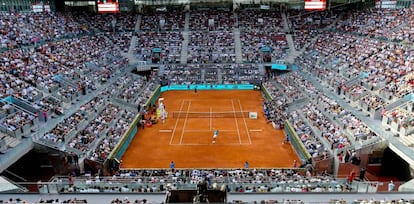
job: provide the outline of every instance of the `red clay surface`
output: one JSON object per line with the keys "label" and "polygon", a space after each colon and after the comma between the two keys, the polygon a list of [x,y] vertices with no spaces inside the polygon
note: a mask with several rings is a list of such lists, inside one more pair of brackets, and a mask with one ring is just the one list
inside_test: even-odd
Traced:
{"label": "red clay surface", "polygon": [[[295,152],[289,144],[282,144],[284,136],[283,130],[275,130],[263,117],[262,93],[258,91],[200,91],[196,94],[192,91],[169,91],[163,93],[160,97],[164,98],[164,103],[169,115],[164,124],[159,122],[151,127],[140,129],[126,151],[122,158],[122,168],[140,169],[144,168],[148,169],[169,168],[170,161],[174,161],[176,168],[219,168],[223,169],[230,168],[244,168],[244,163],[248,160],[250,168],[292,168],[294,160],[299,160]],[[172,113],[177,111],[188,112],[202,112],[206,113],[227,112],[232,113],[241,111],[258,112],[258,119],[251,119],[247,117],[211,118],[195,118],[189,117],[184,113],[177,117],[172,117]],[[212,144],[214,129],[220,130],[215,144]]]}

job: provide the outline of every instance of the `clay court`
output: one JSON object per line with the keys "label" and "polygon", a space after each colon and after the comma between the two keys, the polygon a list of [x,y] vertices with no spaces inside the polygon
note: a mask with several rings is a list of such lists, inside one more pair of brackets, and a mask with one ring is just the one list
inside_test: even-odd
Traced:
{"label": "clay court", "polygon": [[[129,169],[146,169],[169,168],[170,161],[174,161],[176,168],[244,168],[244,163],[248,160],[250,168],[292,168],[294,160],[299,160],[295,152],[289,144],[281,144],[285,138],[283,130],[275,130],[271,124],[267,123],[263,116],[262,91],[223,91],[210,90],[206,91],[169,91],[162,93],[160,97],[164,98],[165,108],[169,114],[163,125],[161,121],[151,127],[140,129],[130,144],[122,158],[122,168]],[[245,114],[240,112],[257,112],[258,119],[251,119]],[[214,129],[219,131],[215,144],[212,143]]]}

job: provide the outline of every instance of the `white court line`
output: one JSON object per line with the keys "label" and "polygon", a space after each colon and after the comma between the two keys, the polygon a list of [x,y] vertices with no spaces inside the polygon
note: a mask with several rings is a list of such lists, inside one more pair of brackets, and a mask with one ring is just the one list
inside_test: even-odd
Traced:
{"label": "white court line", "polygon": [[[204,132],[211,132],[211,130],[187,130],[184,132],[201,132],[199,133]],[[234,130],[221,130],[221,129],[218,131],[223,132],[237,132]]]}
{"label": "white court line", "polygon": [[251,129],[248,131],[253,132],[260,132],[264,130],[260,129]]}
{"label": "white court line", "polygon": [[233,112],[235,117],[234,117],[236,125],[236,127],[238,135],[239,143],[242,144],[241,139],[240,133],[238,125],[237,116],[236,118],[236,113],[234,105],[233,98],[231,101]]}
{"label": "white court line", "polygon": [[183,136],[184,136],[184,132],[186,125],[188,117],[189,110],[191,105],[191,101],[189,101],[188,107],[187,109],[186,116],[184,121],[184,125],[183,126],[181,135],[180,139],[180,143],[178,144],[182,144]]}
{"label": "white court line", "polygon": [[[170,145],[171,145],[173,140],[176,129],[179,121],[179,116],[176,120],[176,122],[174,126],[170,140]],[[181,109],[182,110],[184,104],[184,100],[182,100],[180,108],[180,112],[177,114],[179,114],[178,117],[181,113]]]}
{"label": "white court line", "polygon": [[[246,120],[243,114],[242,116],[245,126],[249,141],[250,144],[252,144],[250,135],[247,125]],[[240,107],[240,111],[243,112],[242,106],[240,100],[241,99],[238,99],[239,107]]]}
{"label": "white court line", "polygon": [[159,130],[159,132],[172,132],[172,130]]}
{"label": "white court line", "polygon": [[249,145],[251,144],[245,143],[224,143],[226,144],[214,143],[216,144],[208,143],[203,144],[197,143],[186,143],[184,144],[170,144],[172,145],[189,146],[211,146],[209,145],[216,146],[236,146],[245,145]]}

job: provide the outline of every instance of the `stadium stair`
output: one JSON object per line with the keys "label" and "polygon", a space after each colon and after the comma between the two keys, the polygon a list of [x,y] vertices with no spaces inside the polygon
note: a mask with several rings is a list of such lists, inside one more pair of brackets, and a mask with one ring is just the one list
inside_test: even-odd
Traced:
{"label": "stadium stair", "polygon": [[240,37],[240,30],[237,28],[235,28],[234,31],[235,49],[236,59],[236,63],[242,63],[242,47]]}
{"label": "stadium stair", "polygon": [[181,64],[187,64],[188,51],[189,35],[189,24],[190,14],[187,12],[185,15],[185,20],[184,31],[182,32],[183,38],[181,50],[180,61]]}
{"label": "stadium stair", "polygon": [[135,34],[131,39],[130,45],[127,53],[122,55],[128,59],[130,64],[134,64],[138,62],[137,59],[137,57],[135,55],[135,49],[138,39],[138,38]]}
{"label": "stadium stair", "polygon": [[10,136],[6,136],[5,138],[7,146],[10,148],[14,148],[15,147],[19,144],[20,144],[19,138],[18,140],[17,138]]}
{"label": "stadium stair", "polygon": [[283,22],[283,28],[285,31],[286,32],[290,31],[288,20],[288,19],[285,12],[282,12],[281,14]]}
{"label": "stadium stair", "polygon": [[188,50],[187,52],[188,48],[189,38],[189,33],[188,31],[184,31],[182,32],[183,38],[182,46],[181,48],[180,63],[183,64],[187,64]]}
{"label": "stadium stair", "polygon": [[[128,59],[130,64],[135,64],[139,61],[137,61],[137,57],[135,55],[135,49],[138,41],[138,37],[135,35],[133,35],[130,42],[129,48],[127,53],[122,53],[122,56],[127,58]],[[142,16],[138,14],[135,26],[134,31],[137,32],[140,30],[140,25]]]}
{"label": "stadium stair", "polygon": [[400,136],[399,138],[401,142],[409,147],[414,147],[414,134],[409,134],[411,135],[404,136]]}
{"label": "stadium stair", "polygon": [[136,32],[140,31],[140,27],[142,16],[140,15],[138,15],[137,18],[134,30]]}

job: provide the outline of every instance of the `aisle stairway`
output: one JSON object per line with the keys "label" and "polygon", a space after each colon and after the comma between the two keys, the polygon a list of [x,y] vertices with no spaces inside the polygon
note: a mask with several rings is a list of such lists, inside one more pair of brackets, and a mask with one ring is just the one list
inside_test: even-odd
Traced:
{"label": "aisle stairway", "polygon": [[134,30],[135,32],[139,32],[140,30],[140,26],[142,18],[142,15],[138,15],[137,17],[136,24]]}
{"label": "aisle stairway", "polygon": [[285,32],[288,32],[290,30],[289,25],[288,21],[289,22],[285,12],[283,12],[281,13],[283,24],[283,28]]}
{"label": "aisle stairway", "polygon": [[240,36],[240,30],[237,28],[235,28],[234,31],[235,48],[236,62],[237,63],[241,63],[243,62],[242,55],[242,48]]}
{"label": "aisle stairway", "polygon": [[182,33],[183,38],[181,50],[180,61],[181,64],[187,64],[188,51],[189,37],[189,23],[190,15],[188,11],[185,15],[185,21],[184,30]]}
{"label": "aisle stairway", "polygon": [[292,35],[291,34],[287,34],[286,37],[288,43],[289,49],[289,55],[287,59],[287,60],[289,63],[293,63],[295,58],[301,54],[296,51]]}
{"label": "aisle stairway", "polygon": [[[133,34],[132,38],[131,39],[129,48],[127,53],[122,53],[122,56],[127,58],[128,59],[130,64],[136,64],[138,61],[137,56],[135,56],[135,49],[137,45],[138,41],[138,39],[137,35]],[[137,18],[134,31],[135,33],[139,31],[140,29],[140,25],[142,16],[140,15],[138,15]]]}

